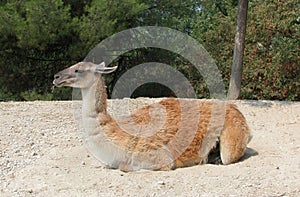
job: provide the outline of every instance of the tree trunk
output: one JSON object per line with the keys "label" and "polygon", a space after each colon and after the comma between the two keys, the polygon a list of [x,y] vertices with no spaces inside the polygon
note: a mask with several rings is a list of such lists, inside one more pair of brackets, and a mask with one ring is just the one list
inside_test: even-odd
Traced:
{"label": "tree trunk", "polygon": [[235,43],[233,61],[231,72],[230,82],[229,89],[227,97],[229,100],[233,100],[238,98],[240,94],[242,75],[243,57],[245,42],[246,26],[247,18],[248,0],[239,0],[238,7],[237,21],[237,25],[235,39]]}

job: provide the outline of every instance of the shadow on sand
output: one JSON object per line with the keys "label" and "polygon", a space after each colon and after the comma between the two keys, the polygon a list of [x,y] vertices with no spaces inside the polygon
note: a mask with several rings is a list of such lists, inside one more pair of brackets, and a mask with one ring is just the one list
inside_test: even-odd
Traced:
{"label": "shadow on sand", "polygon": [[[222,163],[220,155],[219,149],[216,149],[212,150],[208,157],[208,164],[222,165]],[[241,162],[246,160],[253,156],[257,156],[258,154],[258,152],[251,148],[248,148],[247,146],[247,148],[244,155],[238,162]]]}
{"label": "shadow on sand", "polygon": [[248,148],[247,146],[247,148],[244,155],[239,161],[239,162],[244,161],[248,159],[253,156],[257,156],[258,154],[259,153],[255,150],[251,148]]}

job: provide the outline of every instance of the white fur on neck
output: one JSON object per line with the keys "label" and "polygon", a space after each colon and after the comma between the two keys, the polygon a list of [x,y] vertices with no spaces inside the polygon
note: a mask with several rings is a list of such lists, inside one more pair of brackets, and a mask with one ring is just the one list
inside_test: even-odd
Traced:
{"label": "white fur on neck", "polygon": [[98,123],[97,122],[96,118],[97,114],[95,108],[96,99],[95,96],[95,87],[92,87],[96,85],[95,83],[90,87],[81,89],[82,97],[82,121],[85,131],[85,133],[89,135],[97,126]]}

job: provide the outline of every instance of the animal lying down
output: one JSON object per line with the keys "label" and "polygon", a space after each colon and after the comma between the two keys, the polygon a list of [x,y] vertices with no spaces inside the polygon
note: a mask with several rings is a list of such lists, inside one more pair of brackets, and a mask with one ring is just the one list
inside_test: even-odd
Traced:
{"label": "animal lying down", "polygon": [[107,96],[104,81],[101,74],[110,73],[116,70],[116,67],[106,67],[104,62],[98,65],[90,62],[80,62],[70,67],[61,71],[54,76],[53,84],[58,87],[67,86],[73,87],[81,89],[82,97],[82,118],[84,130],[84,140],[88,148],[94,155],[98,159],[110,168],[119,169],[123,171],[133,171],[141,169],[156,170],[166,170],[206,163],[209,155],[211,151],[217,148],[223,164],[228,164],[236,162],[243,156],[250,138],[250,131],[248,126],[244,117],[234,104],[222,101],[210,100],[186,99],[177,99],[171,98],[163,99],[158,103],[146,106],[142,108],[128,117],[117,121],[107,112]]}

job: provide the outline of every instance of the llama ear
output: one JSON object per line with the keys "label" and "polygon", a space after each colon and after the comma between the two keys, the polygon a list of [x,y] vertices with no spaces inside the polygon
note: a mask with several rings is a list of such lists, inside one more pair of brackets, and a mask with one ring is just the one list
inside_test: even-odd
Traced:
{"label": "llama ear", "polygon": [[117,66],[113,67],[107,67],[105,66],[105,62],[102,62],[102,63],[96,66],[95,71],[100,73],[107,74],[113,72],[117,69]]}

